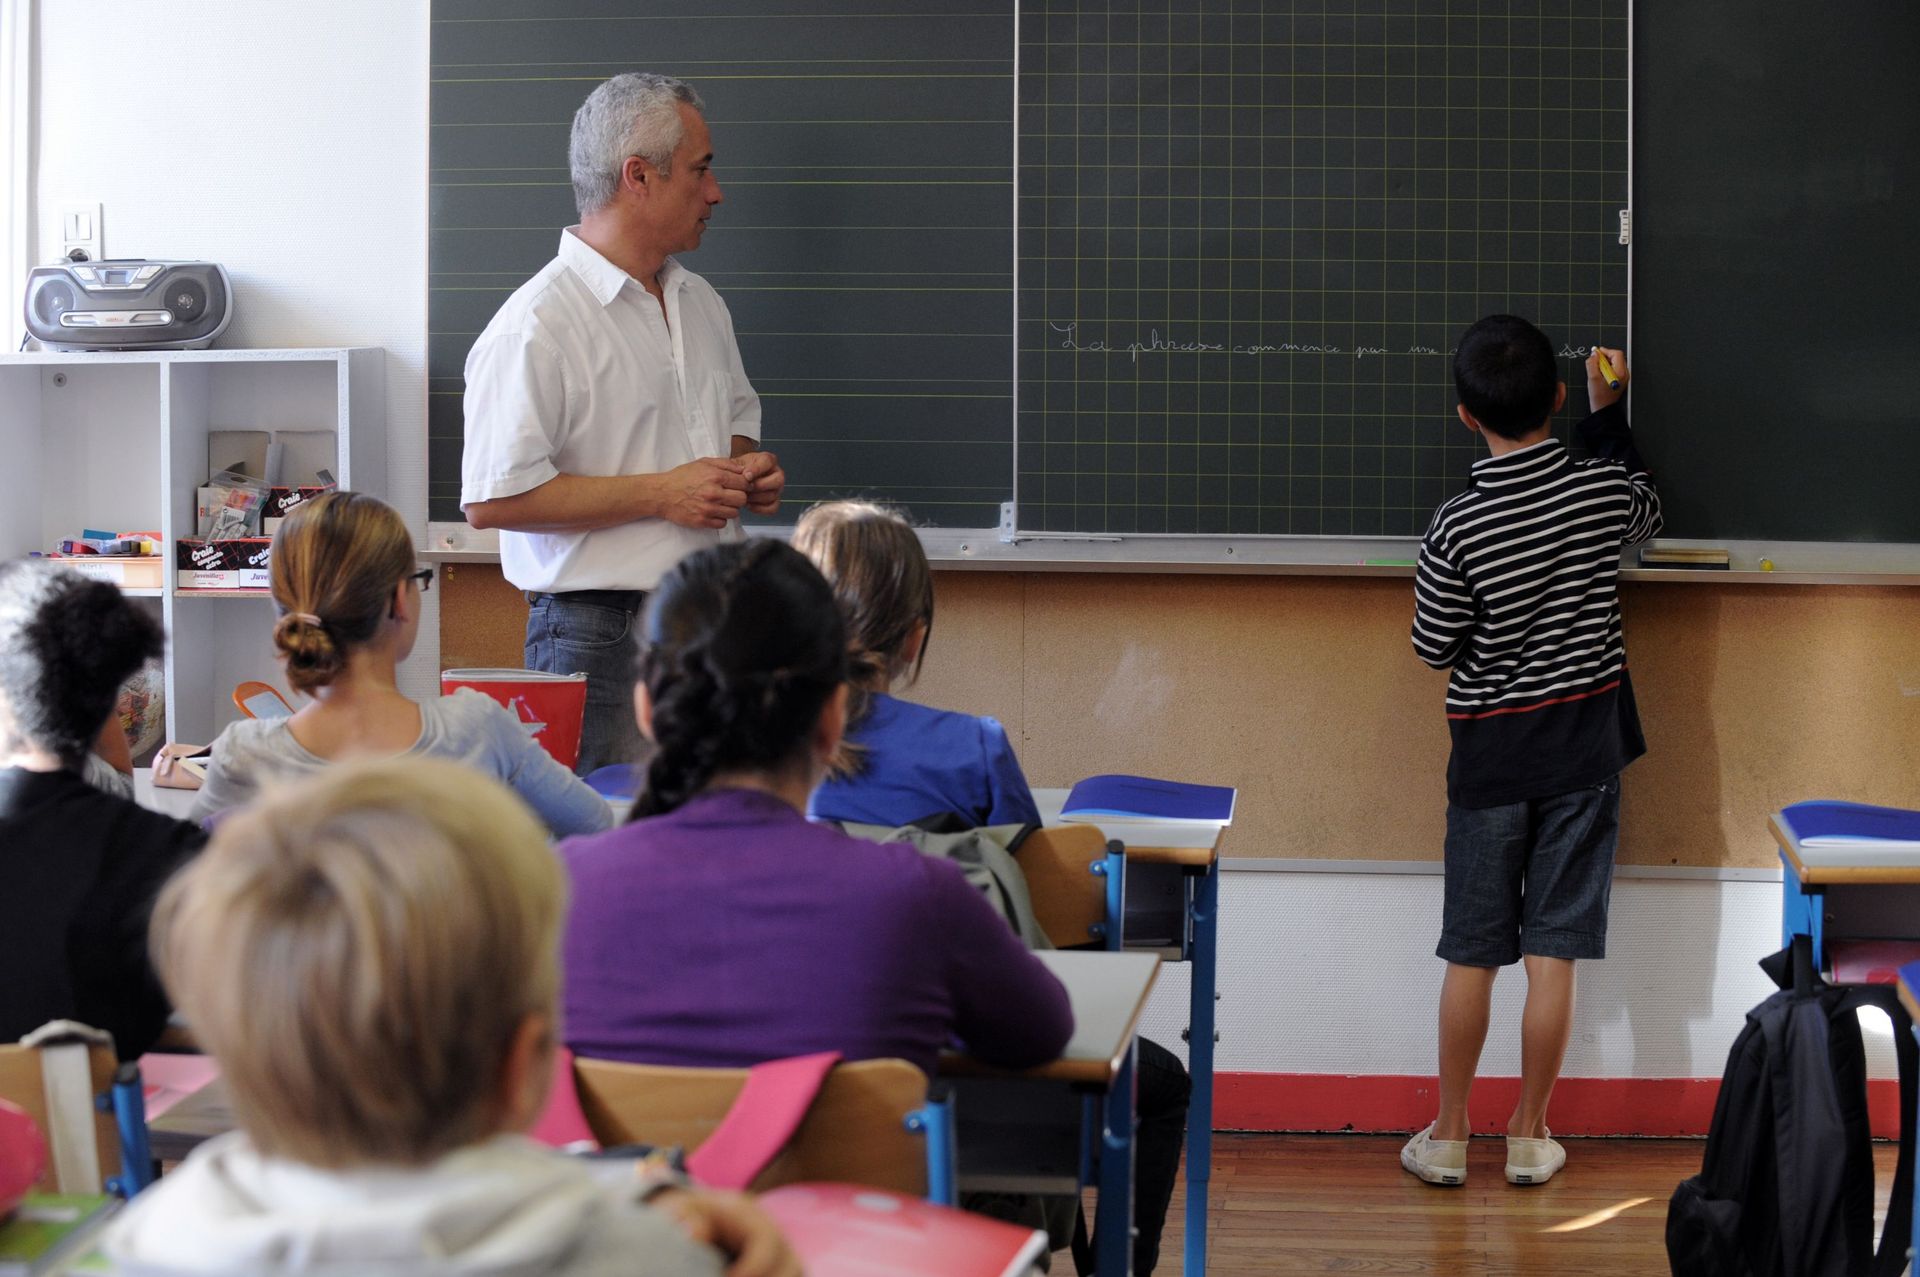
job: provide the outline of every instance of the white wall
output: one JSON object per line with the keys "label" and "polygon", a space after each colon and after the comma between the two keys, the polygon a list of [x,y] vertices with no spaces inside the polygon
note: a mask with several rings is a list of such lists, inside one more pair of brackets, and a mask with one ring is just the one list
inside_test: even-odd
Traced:
{"label": "white wall", "polygon": [[[224,346],[380,346],[387,350],[388,495],[424,541],[426,494],[426,265],[428,6],[425,0],[37,0],[37,164],[33,180],[38,261],[59,256],[57,207],[65,200],[100,200],[108,255],[220,260],[234,277],[237,311]],[[416,696],[429,690],[438,661],[437,596],[429,594],[420,647],[405,679]],[[106,49],[140,66],[138,74],[111,75],[102,68]]]}
{"label": "white wall", "polygon": [[[1433,1076],[1437,1001],[1444,964],[1433,955],[1441,918],[1442,878],[1432,875],[1225,871],[1222,881],[1218,1071]],[[1598,1078],[1718,1078],[1747,1011],[1775,990],[1756,962],[1780,947],[1780,883],[1623,877],[1613,887],[1607,960],[1581,964],[1575,1025],[1563,1075]],[[1525,974],[1517,967],[1504,971],[1496,984],[1492,1026],[1480,1069],[1484,1076],[1519,1076],[1519,1017],[1525,991]],[[1188,968],[1164,967],[1142,1024],[1143,1032],[1186,1056],[1179,1032],[1187,1025]],[[1863,1017],[1873,1077],[1896,1076],[1888,1021]]]}

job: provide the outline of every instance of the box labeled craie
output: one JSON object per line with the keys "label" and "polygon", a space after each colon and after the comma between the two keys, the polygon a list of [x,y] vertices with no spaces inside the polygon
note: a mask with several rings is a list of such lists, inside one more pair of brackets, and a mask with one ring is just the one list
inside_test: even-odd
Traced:
{"label": "box labeled craie", "polygon": [[269,536],[276,532],[283,521],[294,509],[325,494],[336,490],[334,485],[274,486],[270,488],[267,501],[263,510],[262,531]]}
{"label": "box labeled craie", "polygon": [[179,538],[176,542],[176,582],[179,589],[256,589],[264,592],[269,588],[270,537],[204,540],[196,538]]}

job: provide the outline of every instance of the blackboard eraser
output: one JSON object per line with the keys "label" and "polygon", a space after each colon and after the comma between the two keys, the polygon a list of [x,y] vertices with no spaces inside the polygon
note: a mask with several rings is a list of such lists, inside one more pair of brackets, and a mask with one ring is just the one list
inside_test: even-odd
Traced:
{"label": "blackboard eraser", "polygon": [[1638,551],[1638,562],[1641,567],[1678,568],[1704,570],[1728,570],[1730,566],[1730,554],[1726,549],[1712,548],[1645,546]]}

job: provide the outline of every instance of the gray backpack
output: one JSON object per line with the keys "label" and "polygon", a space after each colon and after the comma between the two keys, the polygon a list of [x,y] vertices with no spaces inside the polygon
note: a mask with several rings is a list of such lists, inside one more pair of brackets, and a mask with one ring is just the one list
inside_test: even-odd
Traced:
{"label": "gray backpack", "polygon": [[1017,824],[949,829],[947,817],[936,821],[895,827],[861,824],[841,824],[842,830],[851,836],[878,843],[908,843],[926,855],[952,862],[1008,922],[1029,950],[1046,950],[1054,947],[1037,924],[1026,880],[1013,854],[1033,826]]}

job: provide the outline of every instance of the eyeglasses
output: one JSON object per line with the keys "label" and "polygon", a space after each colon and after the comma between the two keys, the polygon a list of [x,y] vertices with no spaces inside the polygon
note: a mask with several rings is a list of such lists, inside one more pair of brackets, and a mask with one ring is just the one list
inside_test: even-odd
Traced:
{"label": "eyeglasses", "polygon": [[423,593],[428,591],[434,576],[434,568],[426,567],[409,574],[405,579],[416,583]]}

